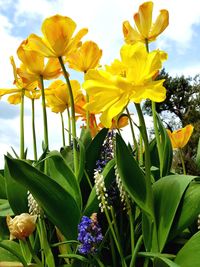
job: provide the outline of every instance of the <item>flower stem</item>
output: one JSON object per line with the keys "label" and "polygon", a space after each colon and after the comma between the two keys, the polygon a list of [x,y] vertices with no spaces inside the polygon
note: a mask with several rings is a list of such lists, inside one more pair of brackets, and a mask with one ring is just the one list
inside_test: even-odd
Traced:
{"label": "flower stem", "polygon": [[26,241],[26,243],[32,256],[38,267],[43,267],[42,263],[37,256],[34,251],[31,244],[30,240],[27,238]]}
{"label": "flower stem", "polygon": [[140,131],[143,139],[145,151],[145,173],[146,183],[147,197],[147,201],[149,204],[150,212],[151,210],[150,219],[148,220],[152,220],[153,228],[153,236],[152,241],[154,242],[153,246],[154,248],[153,249],[157,252],[159,249],[158,245],[157,232],[156,220],[155,218],[154,207],[153,194],[151,180],[151,170],[150,172],[151,164],[149,147],[148,138],[145,122],[140,105],[140,104],[135,103],[135,106],[138,114],[140,125]]}
{"label": "flower stem", "polygon": [[182,149],[180,147],[179,150],[178,149],[180,157],[183,170],[183,174],[186,175],[186,169],[183,157]]}
{"label": "flower stem", "polygon": [[32,103],[32,127],[33,143],[33,148],[34,156],[34,160],[37,161],[37,146],[36,139],[35,124],[35,110],[34,99],[31,99]]}
{"label": "flower stem", "polygon": [[143,236],[141,235],[137,241],[134,252],[133,252],[130,264],[130,267],[134,267],[135,265],[136,260],[138,251],[139,251],[143,241]]}
{"label": "flower stem", "polygon": [[71,119],[70,114],[69,107],[67,107],[68,122],[68,139],[69,147],[71,144]]}
{"label": "flower stem", "polygon": [[20,158],[23,159],[25,158],[24,149],[24,99],[25,89],[22,89],[21,96],[20,114]]}
{"label": "flower stem", "polygon": [[43,77],[41,74],[40,79],[41,87],[42,99],[42,103],[43,115],[44,131],[44,140],[45,148],[47,148],[48,150],[49,146],[48,137],[48,132],[47,117],[46,106],[45,97],[44,86]]}
{"label": "flower stem", "polygon": [[161,146],[160,137],[158,127],[157,121],[156,108],[156,103],[152,101],[152,109],[153,119],[154,127],[155,135],[157,146],[159,159],[160,165],[160,177],[162,177],[163,163],[162,147]]}
{"label": "flower stem", "polygon": [[64,125],[63,114],[64,113],[60,112],[61,121],[62,129],[62,135],[63,147],[65,147],[65,132]]}
{"label": "flower stem", "polygon": [[130,125],[131,133],[132,134],[133,142],[136,152],[137,155],[138,152],[138,146],[134,131],[133,124],[130,113],[127,107],[126,110],[128,117]]}
{"label": "flower stem", "polygon": [[119,253],[121,259],[122,267],[126,267],[127,266],[124,258],[122,253],[122,249],[120,244],[117,239],[117,237],[114,230],[109,214],[107,208],[104,209],[104,210],[109,226],[110,229],[114,240],[116,246]]}
{"label": "flower stem", "polygon": [[74,160],[74,168],[75,174],[77,177],[78,169],[78,155],[77,146],[77,142],[76,137],[77,139],[76,132],[76,127],[75,114],[75,110],[73,94],[71,85],[67,71],[66,71],[64,63],[62,57],[58,57],[61,67],[63,71],[64,76],[68,87],[68,91],[70,99],[71,111],[71,116],[72,130],[73,142]]}

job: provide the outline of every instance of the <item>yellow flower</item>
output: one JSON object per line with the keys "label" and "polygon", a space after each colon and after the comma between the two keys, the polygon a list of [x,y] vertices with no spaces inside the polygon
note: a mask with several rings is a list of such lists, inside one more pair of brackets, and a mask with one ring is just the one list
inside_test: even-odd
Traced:
{"label": "yellow flower", "polygon": [[107,70],[89,70],[85,77],[85,81],[82,87],[85,89],[89,96],[92,96],[90,103],[86,105],[86,108],[93,113],[102,113],[100,120],[105,127],[110,128],[112,124],[112,119],[123,111],[130,101],[138,103],[147,98],[156,102],[162,102],[166,96],[166,90],[163,86],[164,80],[156,80],[158,81],[151,80],[162,66],[163,54],[158,50],[147,53],[144,45],[140,43],[132,45],[124,45],[121,49],[121,61],[115,61],[115,64],[110,67],[107,66]]}
{"label": "yellow flower", "polygon": [[[67,85],[61,80],[57,80],[53,82],[52,82],[50,86],[45,91],[47,106],[51,108],[52,112],[58,113],[59,112],[63,113],[65,109],[70,107],[70,98],[67,89]],[[74,102],[76,103],[82,94],[81,89],[80,91],[80,86],[79,82],[75,80],[71,80],[70,82],[71,84],[74,98]]]}
{"label": "yellow flower", "polygon": [[36,51],[44,56],[49,57],[59,57],[68,55],[79,47],[81,43],[80,41],[83,36],[87,33],[88,29],[81,29],[74,37],[73,35],[76,28],[76,24],[71,18],[59,15],[55,15],[45,19],[42,25],[41,29],[44,37],[42,38],[32,33],[28,38],[28,44],[27,49]]}
{"label": "yellow flower", "polygon": [[134,29],[127,20],[123,24],[123,32],[125,40],[126,43],[131,44],[132,44],[139,41],[140,42],[146,42],[148,39],[148,42],[154,41],[157,37],[159,35],[163,32],[168,25],[169,23],[169,15],[167,10],[160,10],[160,14],[159,15],[154,23],[152,23],[152,19],[153,3],[151,2],[144,2],[139,8],[139,12],[134,15],[134,19],[136,26]]}
{"label": "yellow flower", "polygon": [[25,80],[18,76],[17,70],[13,57],[10,58],[13,69],[14,77],[14,83],[16,86],[16,88],[10,89],[0,89],[0,98],[5,95],[10,94],[12,95],[8,97],[8,102],[11,104],[19,104],[21,101],[22,92],[24,92],[25,95],[30,95],[30,90],[31,92],[34,91],[36,87],[37,89],[38,83],[38,82],[34,80],[35,81],[29,80],[30,79]]}
{"label": "yellow flower", "polygon": [[179,148],[183,148],[188,142],[192,134],[194,127],[190,124],[183,128],[176,130],[172,132],[171,131],[167,129],[167,132],[171,141],[172,145],[172,146],[174,149]]}
{"label": "yellow flower", "polygon": [[19,215],[14,217],[13,219],[9,216],[7,216],[6,220],[10,233],[10,240],[12,240],[16,238],[22,240],[31,235],[34,231],[36,227],[36,225],[37,215],[31,215],[27,213],[23,213]]}
{"label": "yellow flower", "polygon": [[89,41],[87,41],[76,51],[70,54],[68,58],[67,59],[68,64],[69,62],[69,67],[78,71],[81,71],[86,73],[89,69],[92,69],[98,66],[100,59],[102,55],[102,51],[95,42]]}
{"label": "yellow flower", "polygon": [[60,65],[59,60],[55,58],[50,58],[46,63],[45,57],[42,55],[34,51],[30,51],[26,49],[27,44],[27,40],[24,40],[21,44],[17,50],[17,54],[22,63],[23,63],[18,71],[18,74],[25,79],[29,79],[36,80],[40,81],[40,75],[41,77],[42,75],[43,79],[50,79],[57,78],[61,73],[61,69]]}

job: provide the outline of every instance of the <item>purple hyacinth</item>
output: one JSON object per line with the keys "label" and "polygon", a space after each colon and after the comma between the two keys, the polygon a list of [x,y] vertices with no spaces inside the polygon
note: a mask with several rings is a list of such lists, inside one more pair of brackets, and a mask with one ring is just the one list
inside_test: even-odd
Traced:
{"label": "purple hyacinth", "polygon": [[101,230],[101,228],[98,223],[97,218],[97,214],[95,213],[93,213],[91,217],[83,216],[81,221],[79,225],[78,226],[78,241],[82,243],[81,244],[78,249],[78,251],[82,254],[93,254],[97,252],[97,248],[99,243],[102,241],[103,237]]}

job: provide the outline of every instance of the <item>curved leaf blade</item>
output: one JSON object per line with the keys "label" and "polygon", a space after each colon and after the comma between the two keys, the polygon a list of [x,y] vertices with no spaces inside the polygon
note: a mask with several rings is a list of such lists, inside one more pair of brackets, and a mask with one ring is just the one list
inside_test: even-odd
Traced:
{"label": "curved leaf blade", "polygon": [[26,162],[22,160],[12,159],[6,157],[6,161],[9,168],[10,175],[13,179],[21,184],[29,190],[30,190],[36,200],[42,208],[46,214],[49,219],[60,229],[63,234],[68,239],[77,239],[77,226],[80,220],[80,210],[73,197],[56,182],[51,178],[30,165]]}

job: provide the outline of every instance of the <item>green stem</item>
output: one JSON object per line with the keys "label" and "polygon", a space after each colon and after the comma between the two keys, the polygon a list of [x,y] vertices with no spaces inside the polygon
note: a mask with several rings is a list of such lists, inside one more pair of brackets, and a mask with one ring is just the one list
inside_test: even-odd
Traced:
{"label": "green stem", "polygon": [[145,151],[145,176],[146,180],[147,200],[148,204],[149,202],[149,207],[151,212],[150,217],[152,221],[153,226],[153,234],[152,241],[154,242],[153,247],[153,248],[155,251],[159,251],[159,249],[157,233],[156,221],[154,211],[154,204],[152,187],[151,180],[151,170],[150,172],[151,165],[150,154],[148,138],[145,122],[140,105],[140,104],[135,103],[135,106],[138,114],[140,125],[140,131],[143,139]]}
{"label": "green stem", "polygon": [[133,123],[131,117],[130,113],[127,107],[126,110],[128,117],[130,125],[131,132],[133,140],[133,143],[136,150],[136,155],[138,151],[138,146],[134,131]]}
{"label": "green stem", "polygon": [[144,163],[143,158],[143,138],[141,133],[140,132],[139,141],[139,150],[138,157],[139,165],[142,166],[143,166]]}
{"label": "green stem", "polygon": [[43,267],[42,263],[37,256],[34,251],[31,244],[29,239],[27,237],[26,242],[26,243],[32,256],[38,267]]}
{"label": "green stem", "polygon": [[20,114],[20,158],[23,159],[25,158],[24,149],[24,99],[25,89],[22,89],[21,96]]}
{"label": "green stem", "polygon": [[[37,223],[38,228],[39,238],[40,238],[41,250],[43,254],[43,261],[46,261],[47,265],[47,266],[51,267],[55,267],[54,255],[53,254],[50,247],[47,237],[47,233],[46,226],[44,220],[44,218],[40,217],[38,219],[38,225]],[[45,260],[44,258],[45,256]],[[46,266],[45,264],[44,266]]]}
{"label": "green stem", "polygon": [[[129,209],[128,207],[128,212],[130,227],[130,231],[131,245],[132,259],[134,254],[135,248],[135,242],[134,238],[135,240],[134,233],[134,225],[133,216],[131,208],[130,203],[128,203]],[[130,267],[134,266],[132,265],[130,265]],[[131,261],[132,263],[132,260]]]}
{"label": "green stem", "polygon": [[[86,128],[89,129],[90,127],[90,120],[89,122],[90,118],[90,114],[88,110],[86,110]],[[89,103],[89,96],[86,92],[86,103]]]}
{"label": "green stem", "polygon": [[122,267],[126,267],[127,266],[124,258],[122,253],[122,249],[121,246],[118,241],[113,227],[112,223],[110,219],[110,216],[109,216],[107,208],[104,209],[104,210],[109,226],[110,229],[114,240],[116,246],[119,253],[121,259]]}
{"label": "green stem", "polygon": [[41,88],[42,98],[42,102],[43,116],[44,132],[44,140],[45,148],[47,148],[48,150],[49,146],[48,137],[48,132],[47,117],[46,106],[45,97],[44,86],[43,77],[41,74],[40,78]]}
{"label": "green stem", "polygon": [[76,177],[78,173],[79,164],[78,161],[77,141],[76,138],[77,138],[76,133],[76,128],[75,113],[75,109],[74,102],[73,93],[71,85],[67,71],[66,71],[64,63],[62,57],[60,57],[62,56],[58,57],[61,67],[63,71],[64,76],[68,87],[68,91],[70,99],[71,113],[72,116],[71,117],[72,129],[73,143],[74,167]]}
{"label": "green stem", "polygon": [[70,147],[71,144],[71,119],[69,107],[67,105],[67,109],[68,123],[68,141]]}
{"label": "green stem", "polygon": [[65,132],[64,125],[63,114],[64,113],[60,112],[61,121],[62,129],[62,135],[63,147],[65,147]]}
{"label": "green stem", "polygon": [[132,258],[130,264],[130,266],[128,267],[134,267],[135,265],[136,260],[138,251],[139,251],[141,246],[143,242],[143,236],[141,235],[137,241],[134,252],[133,251]]}
{"label": "green stem", "polygon": [[35,110],[34,99],[31,99],[32,103],[32,127],[33,143],[33,148],[34,156],[34,160],[37,161],[37,148],[36,139],[35,124]]}
{"label": "green stem", "polygon": [[183,170],[183,174],[186,175],[186,170],[185,163],[183,157],[182,149],[180,147],[179,150],[178,149],[180,157]]}
{"label": "green stem", "polygon": [[160,140],[160,136],[158,128],[157,118],[156,109],[156,103],[152,101],[152,109],[153,119],[154,127],[155,135],[157,146],[159,159],[160,165],[160,177],[162,177],[163,163],[163,157],[161,144]]}

